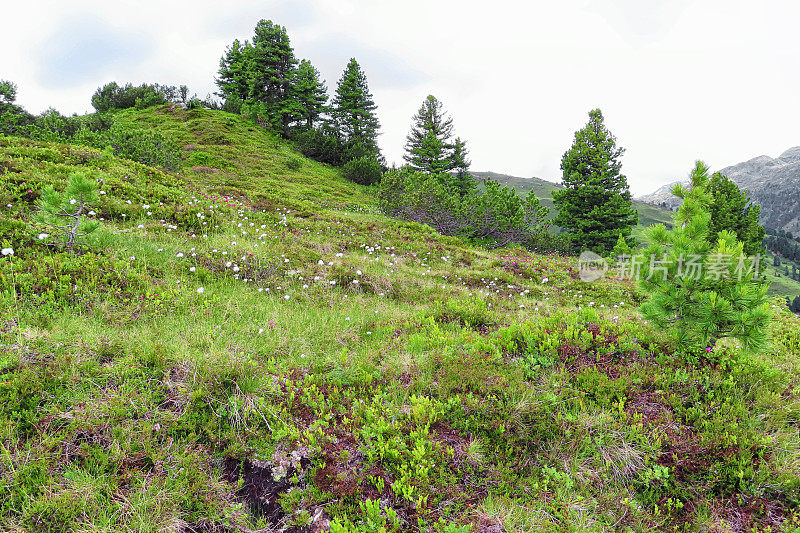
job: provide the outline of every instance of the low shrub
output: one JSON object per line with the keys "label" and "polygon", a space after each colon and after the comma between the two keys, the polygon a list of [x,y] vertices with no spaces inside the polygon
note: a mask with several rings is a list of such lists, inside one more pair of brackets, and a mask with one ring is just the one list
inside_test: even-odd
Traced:
{"label": "low shrub", "polygon": [[370,185],[378,183],[381,179],[381,168],[380,164],[374,156],[366,155],[356,159],[352,160],[346,163],[343,168],[343,176],[350,181],[364,185]]}

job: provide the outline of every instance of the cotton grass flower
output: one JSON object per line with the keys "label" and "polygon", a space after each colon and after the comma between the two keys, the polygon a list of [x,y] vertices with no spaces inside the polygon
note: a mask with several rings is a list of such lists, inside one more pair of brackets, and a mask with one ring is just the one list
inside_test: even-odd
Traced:
{"label": "cotton grass flower", "polygon": [[7,247],[9,248],[3,248],[0,252],[4,256],[12,256],[14,255],[14,251],[13,248]]}
{"label": "cotton grass flower", "polygon": [[41,233],[38,235],[38,239],[41,240],[43,240],[49,237],[49,234],[45,233]]}
{"label": "cotton grass flower", "polygon": [[197,289],[197,293],[199,294],[203,294],[205,290],[204,287],[200,287]]}

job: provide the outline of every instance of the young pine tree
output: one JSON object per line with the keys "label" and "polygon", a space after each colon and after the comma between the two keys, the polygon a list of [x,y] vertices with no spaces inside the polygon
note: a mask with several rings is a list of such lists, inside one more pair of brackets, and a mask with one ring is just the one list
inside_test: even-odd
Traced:
{"label": "young pine tree", "polygon": [[616,146],[616,139],[605,126],[603,116],[599,109],[590,111],[588,125],[576,132],[573,145],[563,156],[561,164],[563,189],[553,192],[554,203],[558,211],[554,223],[568,231],[574,245],[581,249],[590,249],[602,255],[613,248],[620,234],[627,238],[638,219],[638,213],[632,208],[631,197],[625,176],[620,173],[621,165],[620,158],[625,150]]}
{"label": "young pine tree", "polygon": [[355,58],[351,58],[338,82],[335,96],[333,100],[333,112],[338,133],[350,152],[348,159],[353,159],[368,155],[374,155],[380,161],[380,153],[377,143],[378,130],[380,125],[375,113],[377,108],[369,91],[366,76]]}
{"label": "young pine tree", "polygon": [[43,233],[38,236],[43,240],[53,238],[47,245],[62,247],[71,254],[81,238],[96,230],[100,223],[85,218],[89,205],[98,200],[98,187],[96,182],[89,180],[79,171],[70,175],[69,183],[63,193],[56,192],[53,187],[49,186],[43,190],[38,205],[39,211],[33,220],[49,228],[50,234]]}
{"label": "young pine tree", "polygon": [[722,337],[736,338],[746,350],[757,351],[765,346],[770,315],[767,297],[768,284],[760,281],[756,275],[757,265],[745,256],[743,244],[727,229],[717,235],[712,234],[710,206],[713,200],[708,191],[708,169],[702,162],[698,162],[691,176],[691,186],[688,190],[678,184],[672,191],[684,201],[675,215],[673,229],[667,230],[663,224],[652,226],[645,233],[650,244],[644,252],[644,260],[641,265],[640,285],[648,293],[648,300],[641,306],[643,315],[664,330],[672,334],[679,348],[688,353],[696,353],[705,349],[710,350]]}

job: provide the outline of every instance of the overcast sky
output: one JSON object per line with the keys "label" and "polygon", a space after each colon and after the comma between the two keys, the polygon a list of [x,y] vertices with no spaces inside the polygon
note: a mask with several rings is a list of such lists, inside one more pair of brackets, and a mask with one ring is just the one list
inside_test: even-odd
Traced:
{"label": "overcast sky", "polygon": [[295,1],[131,1],[31,0],[3,5],[3,28],[0,34],[0,78],[18,83],[18,103],[35,114],[51,106],[66,114],[91,112],[90,97],[97,87],[107,82],[186,84],[201,97],[216,90],[214,79],[222,53],[234,38],[250,39],[256,22],[264,17],[287,27],[297,58],[308,58],[322,71],[331,93],[349,57],[356,57],[366,72],[382,126],[380,145],[389,162],[402,163],[403,144],[412,116],[428,93],[440,99],[454,121],[455,133],[467,141],[474,169],[560,181],[559,161],[592,108],[600,107],[610,130],[625,149],[622,166],[635,195],[648,193],[664,183],[684,178],[697,158],[718,169],[762,154],[774,156],[800,143],[800,3],[795,1],[575,0],[469,2],[461,1],[376,0],[355,2],[317,0]]}

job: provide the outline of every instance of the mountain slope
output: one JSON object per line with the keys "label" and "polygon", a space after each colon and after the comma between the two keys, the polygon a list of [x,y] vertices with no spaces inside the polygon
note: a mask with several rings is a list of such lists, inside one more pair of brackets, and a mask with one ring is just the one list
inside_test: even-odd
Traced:
{"label": "mountain slope", "polygon": [[[0,525],[2,531],[349,531],[519,532],[584,530],[609,531],[776,529],[789,524],[800,497],[797,440],[800,320],[778,309],[769,352],[751,357],[725,341],[691,361],[674,351],[667,336],[642,321],[636,308],[642,297],[631,283],[608,278],[587,284],[578,278],[575,259],[533,254],[518,248],[490,251],[375,212],[371,190],[344,181],[336,170],[302,158],[291,146],[236,117],[222,112],[169,110],[165,107],[120,114],[120,124],[158,129],[185,149],[181,172],[166,172],[83,147],[0,137],[0,244],[15,253],[0,256]],[[45,246],[31,220],[36,200],[47,183],[60,188],[75,170],[101,181],[104,194],[93,209],[102,224],[79,256]]]}
{"label": "mountain slope", "polygon": [[[723,168],[719,172],[728,177],[742,189],[746,189],[752,201],[761,206],[761,223],[766,227],[800,234],[800,147],[794,147],[787,150],[776,158],[760,156],[738,164]],[[659,205],[664,202],[670,207],[678,207],[679,199],[673,196],[670,191],[672,184],[662,187],[653,193],[638,199],[644,202]]]}

